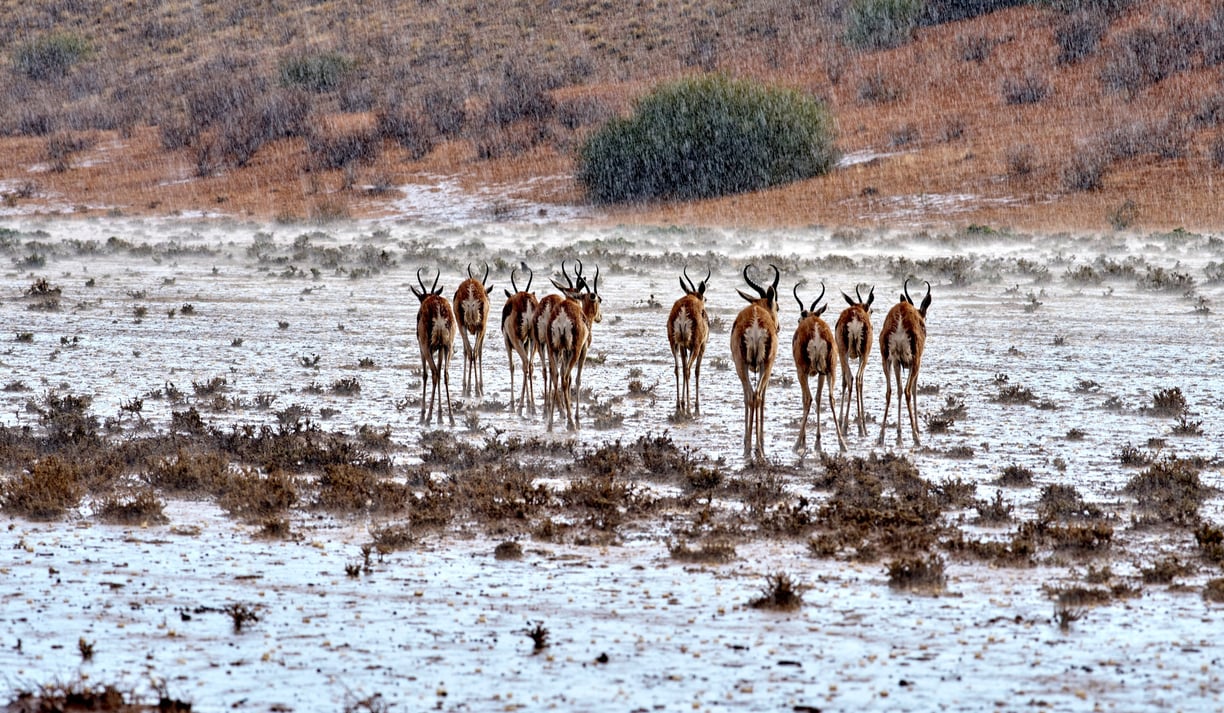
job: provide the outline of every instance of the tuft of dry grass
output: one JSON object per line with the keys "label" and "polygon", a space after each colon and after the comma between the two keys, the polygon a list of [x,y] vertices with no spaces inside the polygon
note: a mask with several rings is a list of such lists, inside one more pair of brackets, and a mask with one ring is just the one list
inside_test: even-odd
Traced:
{"label": "tuft of dry grass", "polygon": [[761,591],[761,596],[750,601],[749,606],[753,608],[783,611],[794,611],[800,608],[803,603],[802,587],[793,581],[789,574],[781,571],[767,576],[766,582]]}
{"label": "tuft of dry grass", "polygon": [[121,524],[163,524],[169,521],[163,511],[164,503],[156,493],[147,487],[143,487],[124,494],[115,494],[103,499],[97,510],[97,517],[103,521]]}
{"label": "tuft of dry grass", "polygon": [[889,562],[886,568],[888,574],[889,586],[895,589],[928,593],[936,593],[942,591],[946,585],[945,563],[939,556],[933,554],[926,557],[905,557]]}

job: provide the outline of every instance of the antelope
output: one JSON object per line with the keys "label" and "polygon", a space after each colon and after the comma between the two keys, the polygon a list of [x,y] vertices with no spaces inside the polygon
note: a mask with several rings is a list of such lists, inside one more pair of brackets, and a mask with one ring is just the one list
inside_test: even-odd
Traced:
{"label": "antelope", "polygon": [[[840,360],[842,377],[841,406],[841,430],[848,435],[851,400],[857,404],[857,422],[859,437],[867,436],[863,395],[863,377],[871,348],[873,332],[870,316],[872,303],[874,299],[874,286],[870,289],[866,301],[862,298],[860,288],[856,285],[856,299],[852,299],[843,290],[842,295],[849,306],[840,313],[835,326],[836,347]],[[858,360],[857,371],[851,371],[851,360]]]}
{"label": "antelope", "polygon": [[461,282],[455,293],[453,304],[458,315],[463,341],[464,366],[462,396],[483,396],[483,347],[491,303],[488,294],[491,285],[486,283],[490,268],[485,264],[482,279],[474,278],[470,262],[467,269],[468,278]]}
{"label": "antelope", "polygon": [[565,299],[555,308],[547,328],[551,388],[556,408],[548,404],[548,430],[552,431],[554,411],[565,411],[568,430],[577,430],[579,425],[578,405],[573,396],[575,387],[580,395],[582,371],[591,340],[593,324],[602,321],[601,298],[598,292],[598,267],[592,284],[588,285],[581,273],[580,262],[574,288],[564,287],[554,279],[552,284],[565,294]]}
{"label": "antelope", "polygon": [[[545,409],[550,409],[553,404],[553,384],[550,377],[549,368],[549,339],[548,330],[551,320],[560,304],[565,301],[566,297],[560,294],[552,294],[546,296],[539,301],[535,314],[535,350],[539,354],[542,379],[542,402]],[[562,261],[561,270],[568,284],[568,288],[562,288],[555,280],[551,281],[558,289],[565,290],[573,289],[574,285],[565,267],[565,261]]]}
{"label": "antelope", "polygon": [[[750,304],[738,313],[732,328],[730,342],[732,358],[744,391],[745,410],[744,449],[745,460],[755,455],[757,460],[764,460],[764,416],[765,396],[771,371],[777,352],[778,309],[777,288],[781,273],[775,265],[770,266],[776,274],[771,287],[763,288],[748,277],[749,265],[744,268],[743,275],[746,282],[759,294],[756,298],[737,288],[737,293]],[[758,376],[757,384],[753,387],[750,380],[752,373]],[[755,431],[755,449],[752,445]]]}
{"label": "antelope", "polygon": [[[886,317],[880,333],[880,348],[886,382],[886,404],[878,444],[883,445],[887,423],[888,411],[891,405],[892,383],[890,379],[895,376],[898,394],[897,445],[902,445],[902,402],[903,398],[908,411],[914,444],[920,446],[917,419],[916,387],[926,336],[925,318],[931,302],[930,282],[926,282],[927,292],[919,307],[915,307],[912,299],[908,294],[908,278],[899,302],[891,308]],[[901,371],[903,367],[910,371],[903,392],[901,384]]]}
{"label": "antelope", "polygon": [[794,449],[801,454],[806,450],[806,430],[813,399],[809,386],[809,377],[816,376],[816,446],[818,453],[821,448],[820,405],[823,389],[827,383],[830,411],[841,451],[847,451],[834,400],[835,374],[838,350],[833,332],[821,317],[829,305],[817,306],[826,293],[823,281],[820,295],[807,307],[798,294],[798,283],[793,291],[800,308],[800,318],[792,342],[793,355],[802,392],[803,413],[799,434]]}
{"label": "antelope", "polygon": [[530,292],[533,273],[525,262],[520,265],[528,274],[527,286],[521,292],[517,287],[515,277],[517,268],[512,270],[510,278],[514,292],[504,290],[507,299],[502,312],[501,327],[510,365],[510,412],[514,412],[515,391],[514,384],[514,354],[518,354],[521,364],[523,383],[519,397],[518,414],[522,416],[525,404],[529,415],[535,416],[535,404],[533,379],[534,355],[537,345],[535,337],[535,317],[540,303],[535,295]]}
{"label": "antelope", "polygon": [[[705,293],[710,275],[707,270],[707,277],[695,285],[687,275],[687,266],[679,282],[685,295],[674,303],[668,318],[667,333],[670,347],[673,355],[676,384],[676,414],[690,414],[690,374],[692,374],[693,394],[691,414],[700,414],[699,388],[701,363],[708,338],[710,323],[705,304]],[[683,390],[681,386],[681,373],[683,369]]]}
{"label": "antelope", "polygon": [[[423,268],[419,268],[417,274],[420,291],[415,287],[410,288],[421,304],[418,311],[416,332],[422,361],[422,399],[420,423],[429,423],[432,419],[435,400],[439,398],[439,392],[445,387],[447,412],[452,426],[455,424],[449,391],[449,367],[457,326],[451,304],[441,295],[443,288],[438,287],[439,272],[430,288],[425,287],[421,278]],[[433,383],[429,394],[428,415],[426,411],[425,393],[431,378]],[[438,423],[442,424],[442,412],[440,402],[438,408]]]}

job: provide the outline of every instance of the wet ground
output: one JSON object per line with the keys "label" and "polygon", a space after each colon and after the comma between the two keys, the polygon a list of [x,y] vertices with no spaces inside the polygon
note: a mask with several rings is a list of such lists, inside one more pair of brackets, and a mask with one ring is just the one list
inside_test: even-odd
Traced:
{"label": "wet ground", "polygon": [[[789,294],[796,281],[809,301],[825,282],[833,313],[844,305],[837,292],[875,285],[877,329],[907,276],[933,285],[919,407],[927,416],[954,402],[964,409],[945,432],[922,423],[923,448],[902,450],[930,483],[958,478],[1030,515],[1044,485],[1067,484],[1114,516],[1114,544],[1098,559],[1042,556],[1037,567],[1014,569],[949,556],[945,591],[932,597],[891,589],[884,563],[814,558],[803,540],[747,535],[728,564],[687,564],[668,556],[674,532],[664,518],[633,523],[599,544],[521,538],[522,560],[494,560],[493,547],[505,538],[473,526],[427,536],[415,548],[386,555],[361,579],[344,576],[375,522],[296,512],[297,541],[263,540],[209,502],[167,502],[168,524],[128,528],[96,522],[89,501],[63,521],[39,524],[5,514],[0,669],[12,691],[82,675],[143,689],[155,678],[200,709],[296,710],[389,705],[395,710],[662,709],[930,710],[936,707],[1073,710],[1154,708],[1211,709],[1221,706],[1219,608],[1201,595],[1220,567],[1198,557],[1188,529],[1134,525],[1123,449],[1200,459],[1203,484],[1220,487],[1224,419],[1218,308],[1224,301],[1224,240],[1197,234],[1014,235],[983,228],[948,233],[831,231],[819,228],[758,231],[474,223],[460,227],[391,222],[317,228],[226,221],[63,221],[11,218],[1,246],[10,260],[0,291],[10,341],[0,351],[0,421],[9,426],[37,424],[26,405],[46,392],[88,394],[98,416],[161,431],[186,403],[218,427],[275,423],[278,411],[298,404],[327,429],[350,433],[364,426],[389,430],[397,469],[420,464],[419,359],[413,336],[416,268],[442,269],[441,284],[452,294],[469,263],[489,262],[498,315],[511,266],[525,259],[535,270],[538,295],[562,259],[581,257],[589,274],[598,264],[604,305],[583,382],[602,419],[587,410],[577,441],[579,449],[661,433],[747,479],[768,471],[742,460],[742,392],[730,364],[727,330],[739,308],[744,263],[780,267],[783,344],[768,395],[766,451],[792,491],[808,493],[821,460],[792,453],[801,402],[788,346],[799,308]],[[674,381],[663,325],[686,264],[691,274],[712,270],[707,301],[714,324],[703,372],[701,418],[673,419]],[[510,396],[505,352],[495,328],[486,343],[484,400],[460,399],[461,361],[452,361],[452,397],[464,402],[455,431],[476,438],[544,435],[544,425],[500,410]],[[1135,583],[1143,569],[1174,554],[1193,565],[1174,581],[1098,607],[1061,629],[1048,588],[1081,581],[1087,568],[1109,566],[1117,577]],[[884,376],[875,353],[867,371],[868,437],[848,436],[849,456],[895,450],[894,430],[877,448]],[[796,613],[767,612],[746,606],[778,570],[808,587]],[[237,634],[221,609],[238,601],[257,606],[261,618]],[[1153,413],[1158,395],[1178,388],[1188,405],[1181,418]],[[1011,465],[1032,471],[1031,485],[1003,488],[999,477]],[[1224,520],[1218,489],[1199,510],[1207,523]],[[545,626],[549,645],[535,654],[529,628]],[[53,306],[34,286],[40,278],[60,290]],[[967,512],[958,516],[967,531],[991,534]],[[83,663],[77,639],[95,642],[95,657]],[[835,444],[825,412],[825,449]]]}

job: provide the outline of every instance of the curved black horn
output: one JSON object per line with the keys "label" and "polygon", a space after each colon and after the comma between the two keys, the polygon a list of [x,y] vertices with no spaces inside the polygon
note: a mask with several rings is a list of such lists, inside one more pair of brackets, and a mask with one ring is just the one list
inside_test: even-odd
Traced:
{"label": "curved black horn", "polygon": [[699,284],[703,291],[706,286],[708,286],[708,281],[712,274],[710,269],[708,266],[707,271],[707,275]]}
{"label": "curved black horn", "polygon": [[861,284],[856,284],[856,295],[858,303],[863,303],[863,298],[861,294]]}
{"label": "curved black horn", "polygon": [[521,267],[528,272],[528,276],[529,274],[527,285],[524,290],[526,292],[530,292],[531,285],[534,275],[534,273],[524,261],[521,262]]}
{"label": "curved black horn", "polygon": [[516,284],[515,277],[518,268],[516,267],[512,269],[510,277],[512,287],[515,293],[519,292]]}
{"label": "curved black horn", "polygon": [[[682,290],[688,293],[695,292],[697,291],[691,279],[687,274],[687,265],[684,266],[681,282]],[[687,287],[685,284],[685,280],[687,280]]]}
{"label": "curved black horn", "polygon": [[438,294],[442,291],[437,288],[438,282],[440,278],[440,269],[438,269],[436,273],[435,278],[429,292],[433,294]]}
{"label": "curved black horn", "polygon": [[749,264],[743,268],[743,276],[748,285],[754,289],[758,294],[762,298],[766,296],[766,292],[764,288],[752,281],[748,274],[749,267],[753,266]]}
{"label": "curved black horn", "polygon": [[421,277],[421,273],[424,269],[424,266],[418,268],[417,273],[418,283],[420,286],[422,294],[428,293],[428,291],[424,285]]}
{"label": "curved black horn", "polygon": [[905,301],[910,303],[912,306],[913,301],[908,292],[908,280],[911,279],[907,277],[903,284],[903,293]]}
{"label": "curved black horn", "polygon": [[596,268],[594,280],[592,288],[592,293],[597,296],[598,296],[599,267],[596,264]]}
{"label": "curved black horn", "polygon": [[813,302],[810,311],[815,311],[816,307],[824,296],[826,291],[825,284],[822,280],[821,285],[822,289],[820,294]]}
{"label": "curved black horn", "polygon": [[467,274],[470,279],[474,279],[472,273],[471,263],[469,262],[467,266]]}
{"label": "curved black horn", "polygon": [[484,264],[484,272],[483,276],[481,280],[482,286],[484,286],[487,290],[489,286],[488,284],[488,278],[490,270],[489,266],[486,261]]}
{"label": "curved black horn", "polygon": [[772,287],[776,295],[778,285],[780,280],[780,271],[776,265],[771,264],[770,267],[775,271],[775,277],[772,284]]}
{"label": "curved black horn", "polygon": [[797,291],[798,289],[799,283],[796,283],[793,289],[793,293],[795,298],[799,305],[801,313],[808,311],[803,301],[799,296]]}

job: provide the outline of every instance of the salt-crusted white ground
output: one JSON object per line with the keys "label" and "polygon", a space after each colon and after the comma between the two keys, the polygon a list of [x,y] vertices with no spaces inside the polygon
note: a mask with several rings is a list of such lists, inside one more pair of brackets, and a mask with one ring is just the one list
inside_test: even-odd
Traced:
{"label": "salt-crusted white ground", "polygon": [[[924,433],[924,450],[907,451],[928,480],[964,478],[990,499],[1003,466],[1018,463],[1035,471],[1037,485],[1004,493],[1024,513],[1047,483],[1067,483],[1108,510],[1127,511],[1122,486],[1134,473],[1117,463],[1124,444],[1209,459],[1204,482],[1221,485],[1224,382],[1220,381],[1224,240],[1199,234],[1011,236],[980,229],[956,234],[600,228],[548,225],[385,223],[315,229],[225,221],[59,221],[14,217],[0,225],[10,265],[0,284],[0,383],[28,388],[0,390],[0,418],[10,425],[34,423],[24,404],[49,390],[93,396],[93,412],[109,419],[130,399],[224,377],[230,405],[221,411],[193,398],[204,418],[220,424],[273,422],[273,410],[301,403],[332,430],[389,425],[406,463],[415,459],[417,411],[395,405],[420,391],[411,327],[417,306],[408,289],[419,266],[442,267],[442,284],[452,293],[469,261],[492,263],[498,315],[511,266],[524,258],[535,268],[538,293],[562,257],[582,256],[589,275],[598,264],[605,304],[583,385],[625,419],[618,429],[581,431],[583,445],[669,429],[674,440],[740,468],[741,402],[723,330],[712,335],[704,374],[702,418],[669,424],[674,382],[662,327],[681,266],[711,267],[710,312],[728,326],[742,303],[734,292],[746,261],[783,268],[782,332],[790,334],[798,315],[789,289],[803,277],[808,300],[824,279],[835,312],[857,282],[876,286],[876,326],[909,273],[934,285],[922,382],[940,390],[919,400],[928,413],[952,396],[963,400],[968,414],[946,434]],[[1095,608],[1064,632],[1051,620],[1055,607],[1043,586],[1080,581],[1079,562],[1012,571],[951,560],[946,595],[927,598],[890,591],[883,565],[814,560],[801,542],[761,541],[739,546],[731,564],[701,567],[669,560],[666,534],[635,527],[607,549],[526,541],[521,562],[494,561],[494,539],[436,537],[375,563],[374,575],[350,580],[343,571],[369,536],[366,521],[295,520],[302,542],[264,541],[208,504],[174,502],[168,525],[133,529],[97,524],[87,506],[63,523],[43,524],[0,516],[0,685],[10,692],[80,675],[142,689],[154,678],[201,710],[333,710],[377,694],[395,710],[612,709],[983,710],[1220,710],[1221,608],[1200,597],[1202,583],[1221,574],[1204,562],[1172,587],[1144,585],[1142,597]],[[791,465],[800,402],[788,348],[781,349],[768,399],[769,455]],[[1189,533],[1132,528],[1119,521],[1110,566],[1125,578],[1170,552],[1193,553]],[[744,606],[778,570],[810,586],[800,612],[776,615]],[[1143,415],[1157,390],[1180,387],[1204,436],[1173,436],[1173,420]],[[486,345],[486,401],[506,402],[510,382],[497,333]],[[872,452],[883,402],[879,361],[868,367],[869,439],[849,438],[852,455]],[[478,422],[487,432],[540,433],[541,424],[481,409]],[[23,294],[38,276],[63,289],[59,310],[32,309]],[[1002,383],[1029,386],[1045,408],[994,403]],[[237,602],[256,607],[261,619],[237,634],[221,608]],[[169,424],[169,400],[148,397],[142,414],[155,429]],[[551,645],[537,656],[525,631],[542,621]],[[359,379],[360,395],[336,395],[330,384]],[[1209,521],[1222,522],[1218,492],[1201,510]],[[654,399],[628,396],[633,379],[654,387]],[[93,660],[83,664],[76,646],[81,637],[95,644]],[[965,445],[975,454],[965,461],[940,454]],[[458,399],[461,364],[452,362],[452,394]],[[1082,267],[1093,265],[1102,281],[1083,279]]]}

